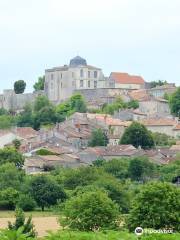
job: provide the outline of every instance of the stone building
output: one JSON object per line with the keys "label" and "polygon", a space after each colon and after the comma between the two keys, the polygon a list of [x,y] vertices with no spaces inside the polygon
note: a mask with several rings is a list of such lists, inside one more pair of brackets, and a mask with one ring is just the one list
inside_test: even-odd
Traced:
{"label": "stone building", "polygon": [[73,93],[75,90],[88,89],[104,88],[105,86],[105,78],[101,69],[87,64],[86,60],[80,57],[81,56],[76,56],[75,58],[71,59],[69,65],[66,65],[45,70],[45,91],[50,101],[55,102],[53,103],[58,103],[71,97]]}

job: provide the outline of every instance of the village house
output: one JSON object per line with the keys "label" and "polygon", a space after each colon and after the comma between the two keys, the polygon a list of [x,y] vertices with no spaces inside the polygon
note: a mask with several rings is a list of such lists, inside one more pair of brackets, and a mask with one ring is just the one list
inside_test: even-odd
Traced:
{"label": "village house", "polygon": [[114,113],[114,118],[117,118],[123,121],[137,121],[142,120],[146,118],[147,118],[147,114],[146,114],[142,112],[138,109],[119,109],[119,111]]}
{"label": "village house", "polygon": [[148,93],[149,94],[155,97],[160,97],[160,98],[164,97],[164,95],[165,93],[170,94],[171,94],[176,91],[176,87],[175,84],[171,83],[172,84],[166,84],[161,86],[157,86],[154,88],[147,89]]}
{"label": "village house", "polygon": [[176,128],[178,125],[179,127],[178,121],[177,119],[169,118],[149,118],[141,121],[141,123],[145,125],[149,131],[163,133],[172,137],[177,137]]}
{"label": "village house", "polygon": [[111,72],[109,79],[109,86],[114,88],[133,89],[140,89],[144,88],[145,84],[145,83],[144,79],[140,76],[130,75],[127,73],[115,72]]}

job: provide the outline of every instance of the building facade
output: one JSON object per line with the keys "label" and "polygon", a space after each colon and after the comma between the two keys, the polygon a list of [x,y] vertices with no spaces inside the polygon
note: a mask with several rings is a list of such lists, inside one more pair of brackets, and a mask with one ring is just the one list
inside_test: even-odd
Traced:
{"label": "building facade", "polygon": [[91,66],[87,64],[86,60],[78,56],[72,59],[71,58],[69,65],[65,65],[63,66],[45,70],[45,90],[47,97],[48,95],[49,100],[55,103],[58,103],[67,99],[72,96],[73,92],[76,90],[89,89],[104,88],[105,86],[105,78],[101,69],[96,67]]}

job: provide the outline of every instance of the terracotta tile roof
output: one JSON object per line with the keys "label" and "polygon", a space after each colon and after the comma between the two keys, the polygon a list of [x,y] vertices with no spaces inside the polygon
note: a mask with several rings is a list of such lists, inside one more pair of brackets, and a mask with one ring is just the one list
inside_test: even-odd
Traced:
{"label": "terracotta tile roof", "polygon": [[142,112],[138,109],[134,109],[132,112],[137,115],[142,115],[146,116],[148,115]]}
{"label": "terracotta tile roof", "polygon": [[153,118],[149,119],[145,119],[141,121],[144,125],[149,126],[172,126],[176,125],[176,121],[174,119],[162,118]]}
{"label": "terracotta tile roof", "polygon": [[173,130],[180,130],[180,123],[178,123]]}
{"label": "terracotta tile roof", "polygon": [[116,72],[112,72],[110,75],[110,78],[114,80],[116,83],[125,84],[139,84],[143,85],[145,83],[144,79],[140,76],[130,75],[127,73]]}
{"label": "terracotta tile roof", "polygon": [[30,138],[35,137],[38,135],[38,132],[33,129],[34,128],[28,127],[20,127],[15,130],[16,135],[22,138],[26,139]]}
{"label": "terracotta tile roof", "polygon": [[150,98],[149,95],[148,95],[146,90],[142,89],[138,90],[134,90],[130,92],[129,91],[129,96],[134,100],[138,100],[139,101],[144,100],[148,100]]}

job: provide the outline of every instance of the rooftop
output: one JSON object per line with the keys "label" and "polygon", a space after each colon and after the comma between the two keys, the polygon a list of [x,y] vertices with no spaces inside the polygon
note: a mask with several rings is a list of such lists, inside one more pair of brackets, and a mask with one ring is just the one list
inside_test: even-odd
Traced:
{"label": "rooftop", "polygon": [[127,73],[116,72],[112,72],[110,75],[110,78],[114,80],[116,83],[125,84],[139,84],[143,85],[145,83],[144,79],[140,76],[130,75]]}

